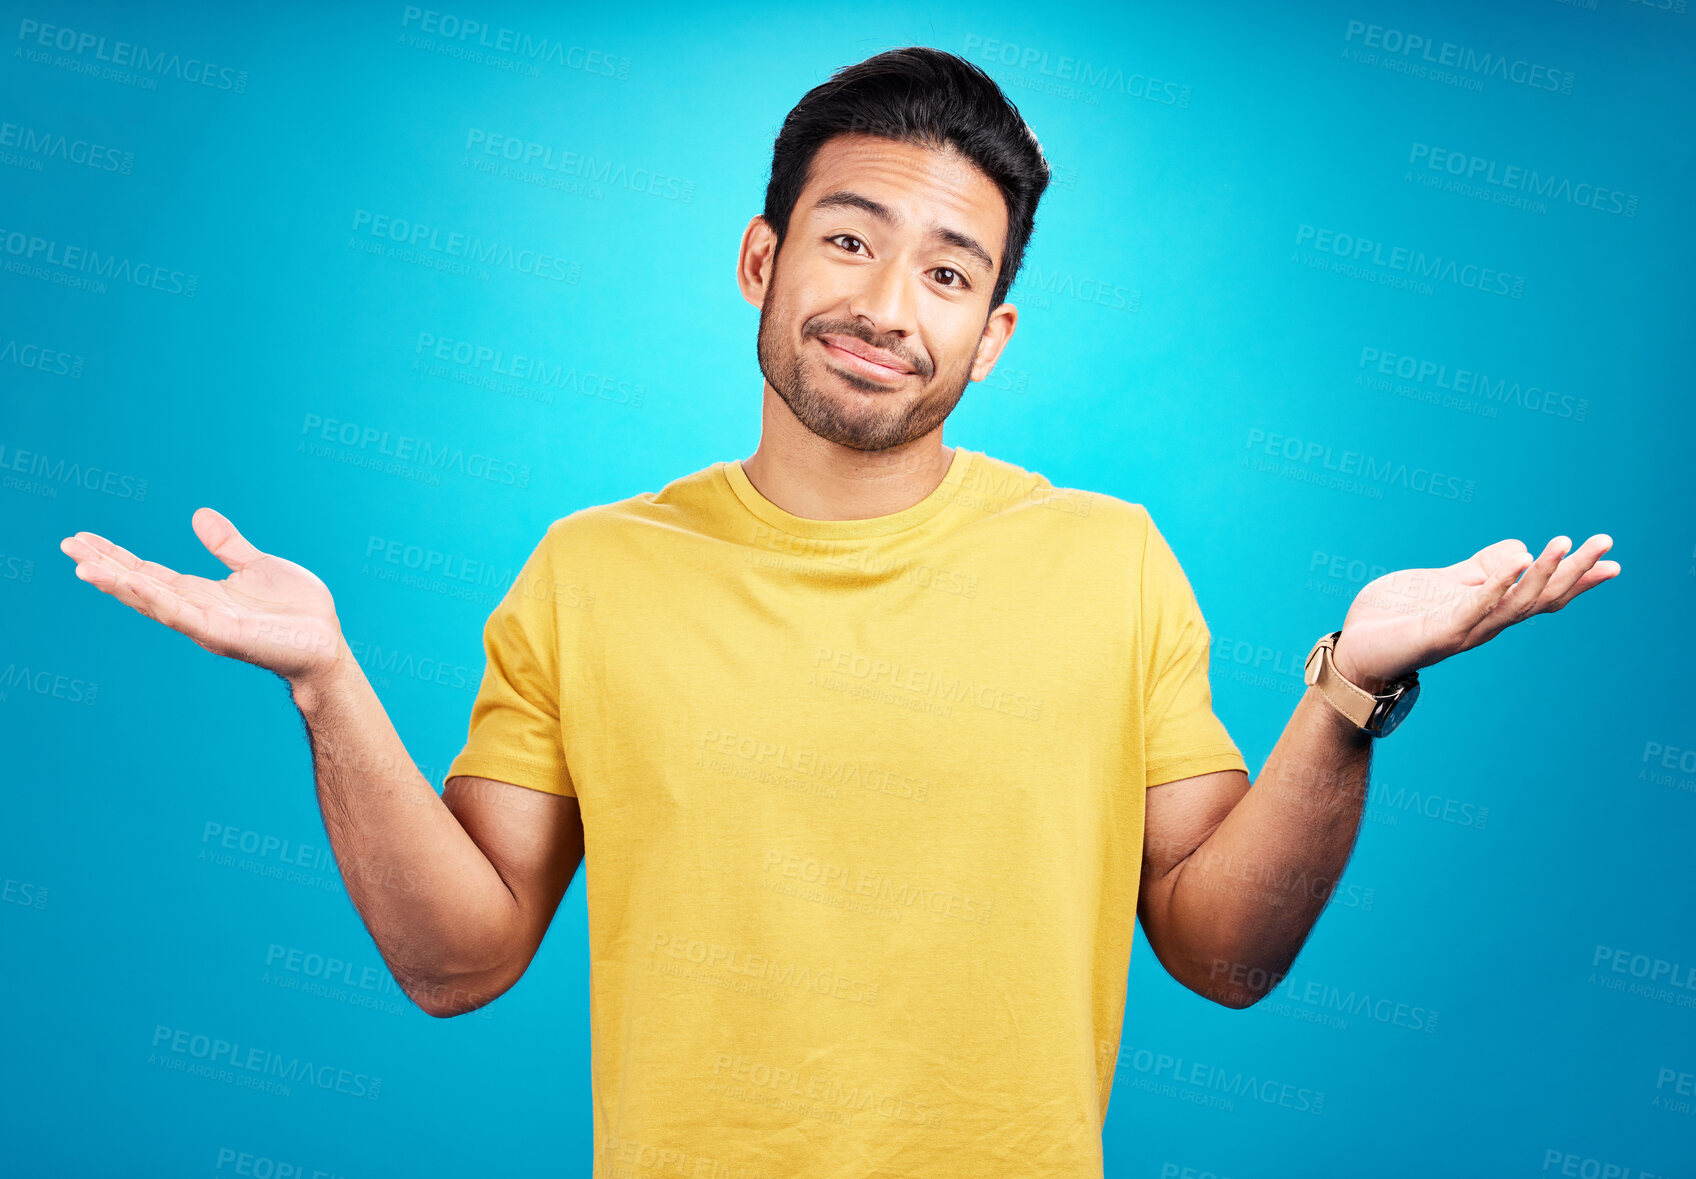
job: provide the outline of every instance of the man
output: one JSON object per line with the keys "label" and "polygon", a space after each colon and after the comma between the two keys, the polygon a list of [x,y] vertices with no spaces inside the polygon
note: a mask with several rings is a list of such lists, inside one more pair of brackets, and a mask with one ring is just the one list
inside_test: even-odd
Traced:
{"label": "man", "polygon": [[760,311],[758,361],[765,377],[761,443],[748,460],[715,463],[653,492],[556,519],[485,626],[487,671],[441,799],[415,768],[341,634],[327,588],[298,566],[256,550],[210,508],[194,514],[195,532],[235,572],[223,584],[175,574],[84,532],[63,543],[82,577],[214,651],[267,666],[288,680],[311,735],[322,812],[351,896],[399,982],[427,1012],[448,1017],[487,1003],[523,975],[581,859],[588,889],[596,1174],[744,1176],[1101,1175],[1101,1134],[1120,1036],[1135,916],[1164,967],[1183,985],[1230,1008],[1251,1005],[1289,968],[1345,865],[1361,818],[1371,744],[1412,704],[1415,672],[1619,573],[1600,534],[1569,556],[1560,536],[1538,558],[1506,539],[1446,568],[1402,571],[1370,584],[1312,655],[1306,692],[1256,781],[1210,705],[1207,625],[1174,553],[1141,505],[1067,488],[984,453],[942,446],[943,424],[969,382],[987,377],[1015,330],[1010,289],[1049,173],[1034,136],[985,73],[941,51],[908,47],[847,68],[802,99],[779,133],[765,211],[743,233],[737,279]]}

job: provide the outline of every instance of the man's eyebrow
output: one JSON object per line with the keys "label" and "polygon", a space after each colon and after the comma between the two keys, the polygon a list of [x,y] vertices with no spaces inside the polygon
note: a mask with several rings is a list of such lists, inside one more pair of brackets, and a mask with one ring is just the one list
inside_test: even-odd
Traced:
{"label": "man's eyebrow", "polygon": [[[851,190],[836,190],[819,199],[814,206],[815,210],[837,207],[858,208],[895,229],[900,229],[901,219],[892,209],[877,200]],[[933,227],[930,236],[966,252],[979,261],[987,272],[994,274],[996,267],[994,260],[976,239],[960,231],[946,227]]]}

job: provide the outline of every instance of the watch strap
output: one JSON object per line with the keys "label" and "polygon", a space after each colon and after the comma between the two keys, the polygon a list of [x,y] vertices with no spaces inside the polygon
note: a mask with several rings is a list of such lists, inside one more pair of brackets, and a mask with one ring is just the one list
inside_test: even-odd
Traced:
{"label": "watch strap", "polygon": [[1392,706],[1417,685],[1417,673],[1411,673],[1393,682],[1385,693],[1374,694],[1353,683],[1336,670],[1333,660],[1336,642],[1342,633],[1338,630],[1321,637],[1310,651],[1304,670],[1304,682],[1317,688],[1335,709],[1359,728],[1374,737],[1382,735],[1382,726]]}
{"label": "watch strap", "polygon": [[1336,709],[1358,727],[1365,729],[1378,703],[1377,697],[1349,681],[1336,671],[1332,659],[1336,641],[1341,633],[1340,629],[1322,637],[1310,652],[1304,671],[1304,682],[1311,686],[1316,686]]}

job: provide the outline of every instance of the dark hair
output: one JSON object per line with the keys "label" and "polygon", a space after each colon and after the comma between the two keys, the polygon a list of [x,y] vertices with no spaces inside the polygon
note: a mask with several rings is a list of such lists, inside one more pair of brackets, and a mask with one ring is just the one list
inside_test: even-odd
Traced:
{"label": "dark hair", "polygon": [[1018,272],[1033,228],[1036,207],[1051,178],[1038,139],[991,77],[977,66],[951,53],[923,45],[889,50],[837,71],[829,80],[808,91],[787,116],[775,142],[763,216],[782,246],[792,213],[820,145],[837,134],[858,133],[936,149],[952,144],[999,187],[1008,211],[1006,243],[990,305],[992,309],[1003,302]]}

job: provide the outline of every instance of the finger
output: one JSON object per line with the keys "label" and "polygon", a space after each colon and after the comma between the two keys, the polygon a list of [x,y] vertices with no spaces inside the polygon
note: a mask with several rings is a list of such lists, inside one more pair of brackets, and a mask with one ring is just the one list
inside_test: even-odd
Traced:
{"label": "finger", "polygon": [[167,586],[140,570],[112,567],[95,560],[78,563],[74,571],[77,577],[111,596],[118,598],[149,617],[162,621],[167,617],[176,618],[179,612],[173,609],[162,611],[149,604],[160,594],[174,596],[179,603],[196,608],[203,620],[207,615],[206,607],[217,604],[217,598],[199,588],[209,583],[197,577],[183,577],[178,585]]}
{"label": "finger", "polygon": [[1620,563],[1612,561],[1599,561],[1593,569],[1580,578],[1573,589],[1558,606],[1550,606],[1551,610],[1558,609],[1593,586],[1616,577],[1621,571]]}
{"label": "finger", "polygon": [[1489,580],[1489,570],[1495,566],[1497,561],[1527,551],[1524,543],[1516,539],[1504,539],[1487,546],[1464,560],[1448,567],[1459,572],[1461,582],[1466,585],[1479,586]]}
{"label": "finger", "polygon": [[229,519],[209,507],[202,507],[192,515],[191,524],[198,537],[209,551],[234,572],[266,555],[246,540]]}
{"label": "finger", "polygon": [[1590,538],[1563,562],[1560,570],[1545,589],[1543,596],[1546,601],[1541,608],[1546,612],[1553,612],[1562,608],[1579,594],[1597,584],[1618,575],[1621,567],[1617,561],[1600,561],[1601,555],[1610,550],[1613,542],[1609,534],[1596,534]]}
{"label": "finger", "polygon": [[1590,570],[1611,544],[1611,539],[1600,535],[1591,537],[1562,561],[1560,567],[1545,587],[1539,603],[1547,609],[1572,587],[1584,573]]}
{"label": "finger", "polygon": [[158,585],[156,581],[139,572],[130,570],[114,563],[104,563],[97,558],[77,563],[74,572],[78,578],[113,596],[118,596],[115,591],[121,579],[127,578],[135,582],[147,582]]}
{"label": "finger", "polygon": [[1519,541],[1505,542],[1499,544],[1517,546],[1517,551],[1490,546],[1498,551],[1486,566],[1486,580],[1472,591],[1471,595],[1460,603],[1456,613],[1460,631],[1468,636],[1470,645],[1477,645],[1507,624],[1505,620],[1498,626],[1489,627],[1481,636],[1472,634],[1489,618],[1520,575],[1534,559]]}
{"label": "finger", "polygon": [[139,563],[139,559],[125,549],[104,537],[87,531],[80,531],[61,541],[61,551],[79,561],[95,561],[109,554],[111,558],[106,564],[113,569],[128,567]]}
{"label": "finger", "polygon": [[100,587],[142,614],[197,640],[207,636],[207,613],[185,601],[171,589],[144,575],[130,570],[121,570],[110,574],[110,583]]}
{"label": "finger", "polygon": [[126,570],[139,573],[173,589],[178,587],[182,575],[161,564],[141,559],[126,549],[103,537],[89,532],[79,532],[61,542],[61,550],[81,563],[92,563],[115,573]]}
{"label": "finger", "polygon": [[1505,611],[1511,620],[1517,620],[1536,611],[1546,585],[1559,566],[1571,547],[1571,539],[1563,535],[1551,539],[1539,557],[1525,569],[1498,605],[1498,609]]}

